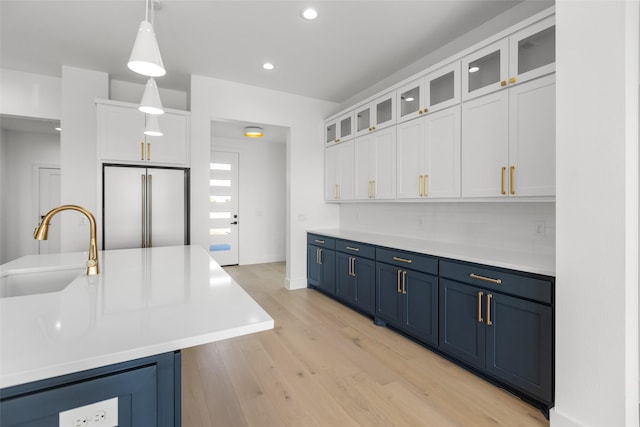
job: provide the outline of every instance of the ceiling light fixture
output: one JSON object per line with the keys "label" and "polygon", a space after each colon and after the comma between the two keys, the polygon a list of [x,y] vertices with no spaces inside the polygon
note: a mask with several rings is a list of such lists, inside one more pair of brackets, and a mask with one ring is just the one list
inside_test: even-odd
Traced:
{"label": "ceiling light fixture", "polygon": [[252,138],[256,138],[264,136],[263,129],[259,127],[245,127],[244,132],[244,136]]}
{"label": "ceiling light fixture", "polygon": [[[145,20],[141,22],[129,60],[128,67],[133,71],[140,74],[151,77],[157,77],[165,75],[166,73],[160,53],[154,30],[152,23],[148,21],[149,7],[149,0],[146,0]],[[153,22],[153,8],[151,14]]]}
{"label": "ceiling light fixture", "polygon": [[154,114],[146,114],[146,124],[144,134],[150,136],[164,136],[159,126],[158,116]]}
{"label": "ceiling light fixture", "polygon": [[274,64],[270,63],[271,62],[267,62],[262,65],[262,67],[263,69],[268,70],[273,70],[275,68]]}
{"label": "ceiling light fixture", "polygon": [[138,109],[143,112],[149,114],[164,114],[164,110],[162,104],[157,85],[154,78],[149,78],[146,84],[142,99]]}
{"label": "ceiling light fixture", "polygon": [[304,19],[309,20],[313,20],[317,18],[318,16],[318,12],[313,8],[305,8],[301,13],[301,15]]}
{"label": "ceiling light fixture", "polygon": [[479,71],[479,67],[477,66],[472,66],[468,69],[469,73],[474,73]]}
{"label": "ceiling light fixture", "polygon": [[57,131],[61,131],[61,127],[55,127],[56,132]]}

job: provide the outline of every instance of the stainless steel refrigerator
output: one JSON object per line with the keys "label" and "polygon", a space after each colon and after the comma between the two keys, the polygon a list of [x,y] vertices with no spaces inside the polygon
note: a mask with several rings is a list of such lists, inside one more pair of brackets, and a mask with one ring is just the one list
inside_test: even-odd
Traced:
{"label": "stainless steel refrigerator", "polygon": [[189,169],[145,166],[104,164],[102,186],[103,226],[102,249],[118,249],[189,244]]}

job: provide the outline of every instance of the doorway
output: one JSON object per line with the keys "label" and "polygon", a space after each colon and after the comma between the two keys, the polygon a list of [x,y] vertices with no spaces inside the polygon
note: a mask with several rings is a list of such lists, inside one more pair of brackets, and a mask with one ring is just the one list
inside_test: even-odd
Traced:
{"label": "doorway", "polygon": [[210,208],[209,212],[210,224],[210,242],[209,249],[212,257],[222,266],[231,265],[237,265],[239,260],[239,211],[238,190],[239,168],[239,153],[232,152],[212,151],[210,166]]}
{"label": "doorway", "polygon": [[[47,212],[60,205],[61,195],[61,177],[60,168],[48,167],[38,167],[38,212],[37,223],[40,222]],[[60,231],[59,216],[54,216],[51,220],[47,240],[38,241],[38,254],[44,254],[59,253],[61,246],[61,236]]]}

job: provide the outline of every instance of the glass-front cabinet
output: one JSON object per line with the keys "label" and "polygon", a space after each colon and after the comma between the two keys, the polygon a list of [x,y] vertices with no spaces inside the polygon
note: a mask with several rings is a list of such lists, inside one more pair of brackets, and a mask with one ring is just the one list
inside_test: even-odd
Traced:
{"label": "glass-front cabinet", "polygon": [[356,136],[365,134],[396,124],[395,107],[395,92],[391,92],[381,97],[370,103],[358,107],[355,112]]}
{"label": "glass-front cabinet", "polygon": [[460,102],[460,84],[459,86],[460,63],[456,61],[398,89],[397,92],[397,121],[400,123],[428,113],[431,113],[454,105]]}
{"label": "glass-front cabinet", "polygon": [[462,63],[462,97],[464,101],[495,91],[508,86],[521,83],[541,76],[555,72],[555,17],[552,16],[522,29],[509,37],[498,41],[463,58]]}
{"label": "glass-front cabinet", "polygon": [[354,137],[354,112],[351,111],[333,120],[329,121],[325,124],[325,144],[328,145],[348,141]]}

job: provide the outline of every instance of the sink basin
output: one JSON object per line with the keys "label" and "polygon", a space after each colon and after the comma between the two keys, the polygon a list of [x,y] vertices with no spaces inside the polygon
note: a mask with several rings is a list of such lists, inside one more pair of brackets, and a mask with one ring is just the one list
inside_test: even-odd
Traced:
{"label": "sink basin", "polygon": [[70,268],[54,270],[15,272],[6,273],[0,276],[0,298],[14,297],[55,292],[61,291],[65,288],[75,279],[79,276],[86,273],[86,267],[80,268]]}

